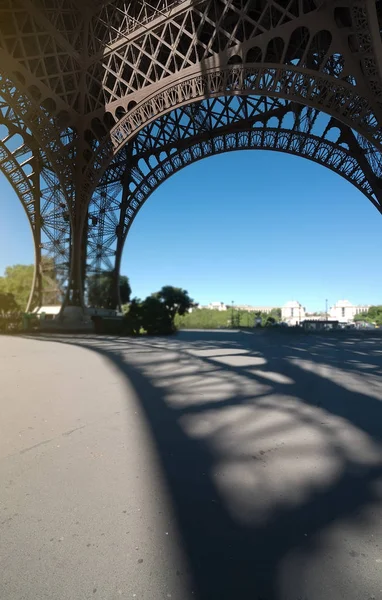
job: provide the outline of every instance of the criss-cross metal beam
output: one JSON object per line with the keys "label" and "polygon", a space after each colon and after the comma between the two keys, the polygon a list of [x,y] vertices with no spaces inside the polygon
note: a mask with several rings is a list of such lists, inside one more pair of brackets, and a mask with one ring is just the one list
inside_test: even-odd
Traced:
{"label": "criss-cross metal beam", "polygon": [[28,311],[35,307],[62,301],[68,284],[69,276],[70,227],[70,221],[68,217],[68,209],[65,196],[62,192],[60,183],[54,170],[50,167],[44,151],[38,145],[30,130],[4,97],[0,97],[0,171],[7,178],[24,209],[30,225],[34,246],[35,271],[30,296],[26,307],[20,307]]}

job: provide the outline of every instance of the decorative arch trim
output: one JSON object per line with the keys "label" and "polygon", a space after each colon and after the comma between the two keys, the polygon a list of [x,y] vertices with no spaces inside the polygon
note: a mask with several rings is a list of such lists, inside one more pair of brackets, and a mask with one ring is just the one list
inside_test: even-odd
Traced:
{"label": "decorative arch trim", "polygon": [[100,145],[96,150],[94,163],[84,174],[83,194],[90,194],[114,156],[144,127],[159,117],[178,107],[200,101],[206,98],[237,95],[258,95],[282,98],[315,108],[332,116],[363,136],[374,146],[382,150],[382,132],[368,100],[358,95],[355,87],[348,83],[340,81],[328,76],[323,76],[313,71],[302,70],[292,66],[269,65],[265,66],[251,65],[236,65],[223,68],[213,68],[201,74],[200,71],[187,74],[174,85],[164,88],[138,104],[120,120],[118,124],[111,130],[108,142]]}

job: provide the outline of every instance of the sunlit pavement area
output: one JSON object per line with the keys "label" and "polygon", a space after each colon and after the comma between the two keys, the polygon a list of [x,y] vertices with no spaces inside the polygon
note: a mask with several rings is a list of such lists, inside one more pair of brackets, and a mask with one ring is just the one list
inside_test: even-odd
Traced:
{"label": "sunlit pavement area", "polygon": [[260,332],[183,332],[172,338],[140,339],[56,336],[35,338],[0,337],[0,397],[1,405],[0,468],[0,599],[5,600],[68,600],[132,598],[150,600],[364,600],[382,598],[382,336],[348,333],[313,335]]}

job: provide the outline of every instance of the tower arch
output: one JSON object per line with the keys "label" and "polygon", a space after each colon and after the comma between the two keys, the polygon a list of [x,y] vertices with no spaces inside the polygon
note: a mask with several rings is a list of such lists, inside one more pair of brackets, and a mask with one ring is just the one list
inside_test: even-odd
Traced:
{"label": "tower arch", "polygon": [[[190,164],[209,156],[237,150],[259,149],[283,152],[309,159],[334,171],[354,185],[382,212],[381,198],[376,191],[378,184],[372,166],[360,145],[356,134],[337,120],[314,109],[278,98],[270,99],[263,96],[224,96],[217,98],[208,98],[201,102],[180,107],[150,123],[137,135],[132,144],[123,148],[114,160],[97,189],[89,210],[90,214],[96,213],[103,197],[110,195],[109,212],[104,210],[102,221],[89,229],[89,249],[98,248],[88,253],[89,263],[95,271],[102,271],[101,256],[107,257],[102,267],[109,271],[114,270],[117,280],[126,236],[141,207],[160,184],[173,174]],[[102,238],[101,229],[107,233]]]}

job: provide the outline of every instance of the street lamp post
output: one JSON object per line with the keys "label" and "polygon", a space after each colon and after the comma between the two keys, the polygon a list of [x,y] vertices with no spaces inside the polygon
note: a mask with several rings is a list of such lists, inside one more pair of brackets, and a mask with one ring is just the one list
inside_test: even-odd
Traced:
{"label": "street lamp post", "polygon": [[231,326],[233,329],[234,325],[234,301],[231,301],[232,305],[231,318]]}
{"label": "street lamp post", "polygon": [[326,321],[328,321],[328,299],[325,300],[326,307],[325,311],[326,315]]}

